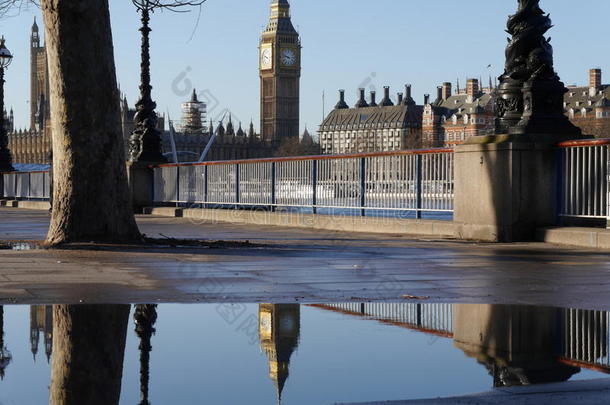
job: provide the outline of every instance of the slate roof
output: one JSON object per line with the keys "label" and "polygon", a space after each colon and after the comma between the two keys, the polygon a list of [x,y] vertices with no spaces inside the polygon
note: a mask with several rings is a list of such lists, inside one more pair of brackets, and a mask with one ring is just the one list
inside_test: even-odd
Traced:
{"label": "slate roof", "polygon": [[[602,85],[595,96],[591,97],[589,93],[589,87],[568,87],[568,92],[564,95],[565,109],[566,111],[572,108],[576,110],[582,110],[583,107],[593,107],[600,102],[604,103],[602,99],[610,100],[610,85]],[[592,104],[588,104],[590,100]],[[602,94],[599,94],[600,90]]]}
{"label": "slate roof", "polygon": [[493,107],[493,94],[489,93],[486,93],[474,98],[471,103],[467,94],[460,94],[454,95],[436,104],[432,105],[434,111],[448,117],[455,115],[459,117],[465,114],[480,113],[487,111],[492,111]]}
{"label": "slate roof", "polygon": [[320,131],[338,130],[342,129],[387,128],[421,127],[423,112],[423,106],[415,106],[397,105],[399,106],[354,108],[346,109],[335,109],[328,115],[321,125]]}

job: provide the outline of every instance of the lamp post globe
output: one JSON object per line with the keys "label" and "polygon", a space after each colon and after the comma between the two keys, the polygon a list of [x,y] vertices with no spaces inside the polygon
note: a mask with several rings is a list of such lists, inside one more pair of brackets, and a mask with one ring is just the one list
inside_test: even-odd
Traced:
{"label": "lamp post globe", "polygon": [[2,36],[0,39],[0,67],[3,69],[7,67],[11,64],[13,57],[10,51],[6,48],[5,43],[5,38]]}
{"label": "lamp post globe", "polygon": [[8,137],[6,131],[6,125],[4,117],[4,71],[11,63],[13,59],[13,56],[10,51],[6,48],[3,35],[0,39],[0,172],[7,171],[13,171],[11,154],[8,148]]}

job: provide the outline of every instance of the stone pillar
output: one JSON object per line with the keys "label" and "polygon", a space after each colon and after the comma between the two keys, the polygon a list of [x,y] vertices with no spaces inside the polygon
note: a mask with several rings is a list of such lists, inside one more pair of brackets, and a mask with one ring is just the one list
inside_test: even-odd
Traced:
{"label": "stone pillar", "polygon": [[149,166],[153,163],[141,162],[131,162],[127,164],[127,171],[130,191],[132,199],[132,203],[135,213],[141,213],[143,208],[153,206],[154,180],[154,174],[153,169]]}
{"label": "stone pillar", "polygon": [[472,137],[467,144],[455,146],[455,209],[454,220],[457,225],[457,236],[461,238],[493,242],[529,241],[534,239],[536,228],[555,225],[557,217],[558,183],[557,153],[554,142],[543,142],[530,138],[522,137],[514,140],[505,137]]}

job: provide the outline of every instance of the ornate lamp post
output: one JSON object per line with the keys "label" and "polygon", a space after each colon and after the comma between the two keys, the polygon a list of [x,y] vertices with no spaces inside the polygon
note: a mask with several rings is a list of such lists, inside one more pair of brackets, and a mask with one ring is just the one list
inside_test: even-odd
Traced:
{"label": "ornate lamp post", "polygon": [[504,74],[500,78],[500,84],[496,101],[496,133],[517,135],[530,134],[559,135],[576,136],[580,135],[580,130],[572,124],[564,114],[563,107],[563,97],[567,90],[554,69],[553,50],[549,39],[544,36],[552,26],[550,17],[539,6],[540,0],[518,0],[518,11],[508,19],[507,32],[511,35],[506,51],[506,65]]}
{"label": "ornate lamp post", "polygon": [[155,111],[156,103],[151,99],[150,56],[150,48],[149,35],[151,31],[149,26],[150,18],[150,13],[153,8],[153,1],[149,0],[133,0],[133,3],[141,14],[142,27],[140,29],[142,38],[141,41],[141,71],[140,98],[136,104],[136,113],[134,117],[134,122],[135,128],[130,138],[129,145],[129,155],[128,157],[130,162],[164,162],[165,160],[161,151],[161,135],[157,128],[158,118]]}
{"label": "ornate lamp post", "polygon": [[157,128],[158,118],[155,111],[156,103],[151,99],[150,56],[150,47],[149,36],[151,29],[149,25],[150,21],[150,15],[155,9],[159,9],[179,12],[185,7],[201,6],[206,0],[131,0],[141,15],[142,26],[140,29],[142,38],[141,43],[141,73],[140,98],[136,105],[136,113],[134,119],[135,128],[130,138],[128,158],[131,163],[140,162],[162,162],[166,160],[163,156],[161,150],[161,135]]}
{"label": "ornate lamp post", "polygon": [[5,47],[5,40],[3,36],[0,40],[0,171],[13,171],[11,154],[8,148],[8,137],[6,131],[6,124],[4,118],[4,70],[11,64],[13,57],[9,50]]}

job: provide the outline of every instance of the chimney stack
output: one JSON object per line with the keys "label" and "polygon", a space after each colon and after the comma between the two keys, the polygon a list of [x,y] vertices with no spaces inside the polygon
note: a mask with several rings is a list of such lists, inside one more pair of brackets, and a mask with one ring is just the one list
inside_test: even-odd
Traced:
{"label": "chimney stack", "polygon": [[444,82],[442,86],[442,98],[444,101],[451,97],[452,95],[452,84],[449,82]]}
{"label": "chimney stack", "polygon": [[399,92],[397,95],[397,105],[402,105],[403,101],[403,93]]}
{"label": "chimney stack", "polygon": [[384,107],[388,106],[392,106],[395,104],[391,101],[390,96],[390,87],[388,86],[384,86],[384,97],[380,104],[380,105]]}
{"label": "chimney stack", "polygon": [[598,68],[594,69],[590,69],[590,96],[594,96],[598,93],[596,92],[601,89],[602,83],[602,70]]}
{"label": "chimney stack", "polygon": [[370,98],[371,100],[369,104],[370,107],[374,107],[378,106],[376,102],[376,91],[371,91],[370,94]]}
{"label": "chimney stack", "polygon": [[443,100],[443,87],[441,86],[437,86],[437,97],[435,101],[435,104],[441,104]]}
{"label": "chimney stack", "polygon": [[413,101],[412,94],[412,88],[411,84],[406,84],[405,87],[405,91],[404,104],[407,105],[415,105],[416,103],[414,99]]}
{"label": "chimney stack", "polygon": [[429,94],[425,94],[424,97],[424,105],[428,105],[429,104],[430,96]]}
{"label": "chimney stack", "polygon": [[335,109],[347,109],[350,107],[346,104],[345,99],[345,90],[339,90],[339,93],[340,99],[336,106],[335,105]]}
{"label": "chimney stack", "polygon": [[356,105],[355,104],[355,108],[362,108],[367,107],[369,106],[365,99],[365,90],[364,88],[360,88],[359,91],[359,99]]}
{"label": "chimney stack", "polygon": [[479,93],[479,80],[477,79],[468,79],[467,82],[467,94],[468,96],[473,98],[474,99]]}

